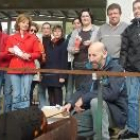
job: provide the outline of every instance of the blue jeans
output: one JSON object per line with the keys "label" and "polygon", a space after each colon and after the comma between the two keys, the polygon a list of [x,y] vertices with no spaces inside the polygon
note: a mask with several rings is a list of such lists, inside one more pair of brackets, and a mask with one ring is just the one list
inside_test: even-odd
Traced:
{"label": "blue jeans", "polygon": [[139,104],[140,88],[140,78],[138,77],[127,77],[126,80],[127,89],[128,99],[128,113],[127,126],[130,131],[134,133],[138,133],[139,127]]}
{"label": "blue jeans", "polygon": [[4,76],[4,72],[2,71],[0,71],[0,90],[1,90],[3,82]]}
{"label": "blue jeans", "polygon": [[[4,74],[1,70],[0,73],[0,95],[1,93],[2,86],[3,84]],[[0,109],[2,112],[2,101],[3,101],[1,97],[0,102]]]}
{"label": "blue jeans", "polygon": [[0,74],[0,92],[2,88],[3,85],[4,102],[4,112],[6,112],[11,111],[12,101],[12,86],[11,82],[10,75],[9,75],[5,72],[1,71]]}
{"label": "blue jeans", "polygon": [[12,74],[10,75],[13,88],[13,99],[12,110],[16,110],[22,108],[29,107],[30,105],[30,94],[31,84],[33,79],[33,75],[29,74],[24,74],[26,75],[21,74],[17,75],[19,74]]}
{"label": "blue jeans", "polygon": [[42,85],[40,82],[38,86],[38,90],[39,104],[39,108],[42,108],[44,106],[48,106],[49,104],[48,98],[48,94],[45,93],[47,92],[48,93],[47,91],[47,87],[42,86]]}
{"label": "blue jeans", "polygon": [[74,90],[74,79],[73,75],[68,75],[68,77],[66,87],[66,94],[65,101],[66,103],[72,98]]}

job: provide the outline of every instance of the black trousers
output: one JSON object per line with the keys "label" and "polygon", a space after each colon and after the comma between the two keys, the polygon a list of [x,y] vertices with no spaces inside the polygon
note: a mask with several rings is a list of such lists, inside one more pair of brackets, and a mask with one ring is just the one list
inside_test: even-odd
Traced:
{"label": "black trousers", "polygon": [[63,104],[62,101],[63,103],[63,99],[62,88],[60,87],[48,87],[48,92],[50,105],[53,106],[57,104],[62,105]]}

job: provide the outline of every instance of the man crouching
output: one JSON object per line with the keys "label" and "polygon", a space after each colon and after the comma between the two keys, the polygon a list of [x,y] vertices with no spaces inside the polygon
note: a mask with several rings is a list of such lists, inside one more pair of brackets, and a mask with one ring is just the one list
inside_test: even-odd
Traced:
{"label": "man crouching", "polygon": [[[102,140],[109,140],[110,138],[108,129],[112,127],[124,128],[126,122],[127,114],[127,97],[125,83],[125,78],[123,77],[112,77],[104,76],[102,80],[103,87],[102,90],[103,99],[102,112]],[[98,97],[98,80],[92,80],[92,75],[87,75],[89,76],[85,76],[85,78],[83,82],[80,86],[79,88],[74,94],[72,98],[63,108],[69,112],[72,108],[73,109],[75,113],[74,115],[77,120],[78,126],[78,135],[81,136],[85,136],[85,137],[94,132],[94,140],[98,140],[97,135],[97,127],[95,120],[97,120],[98,100],[97,95]],[[88,50],[88,53],[89,63],[86,64],[87,69],[93,70],[104,71],[108,71],[123,72],[123,71],[122,67],[107,54],[107,51],[103,43],[98,42],[94,42],[96,43],[91,44]]]}

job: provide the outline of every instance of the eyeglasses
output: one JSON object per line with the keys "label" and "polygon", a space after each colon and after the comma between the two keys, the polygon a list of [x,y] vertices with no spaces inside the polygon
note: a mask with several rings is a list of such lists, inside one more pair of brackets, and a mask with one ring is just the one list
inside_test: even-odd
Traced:
{"label": "eyeglasses", "polygon": [[38,33],[37,32],[37,30],[31,29],[30,32]]}

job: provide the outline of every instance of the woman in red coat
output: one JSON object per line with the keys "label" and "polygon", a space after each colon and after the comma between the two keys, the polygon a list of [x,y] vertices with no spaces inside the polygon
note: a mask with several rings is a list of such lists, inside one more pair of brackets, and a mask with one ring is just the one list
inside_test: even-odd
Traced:
{"label": "woman in red coat", "polygon": [[[41,53],[40,50],[39,46],[39,42],[35,35],[29,33],[29,30],[32,22],[30,17],[26,15],[22,14],[17,17],[15,26],[16,32],[14,35],[10,36],[8,40],[7,41],[6,47],[7,55],[11,55],[11,59],[10,63],[9,68],[29,68],[35,68],[35,65],[34,60],[39,58]],[[22,108],[29,107],[29,100],[30,102],[29,95],[31,87],[32,80],[33,78],[34,72],[29,71],[23,72],[24,71],[19,71],[9,70],[8,72],[10,75],[12,83],[13,89],[13,99],[12,110],[18,110],[16,109]]]}
{"label": "woman in red coat", "polygon": [[[9,74],[6,73],[8,72],[2,71],[0,69],[0,92],[1,94],[3,90],[3,93],[4,99],[2,104],[1,105],[3,104],[4,109],[4,113],[5,112],[11,111],[12,95],[12,89],[11,82]],[[3,68],[8,67],[10,59],[10,56],[8,57],[9,56],[5,57],[6,52],[5,54],[5,51],[6,44],[8,37],[8,35],[3,32],[1,22],[0,23],[0,68]]]}

